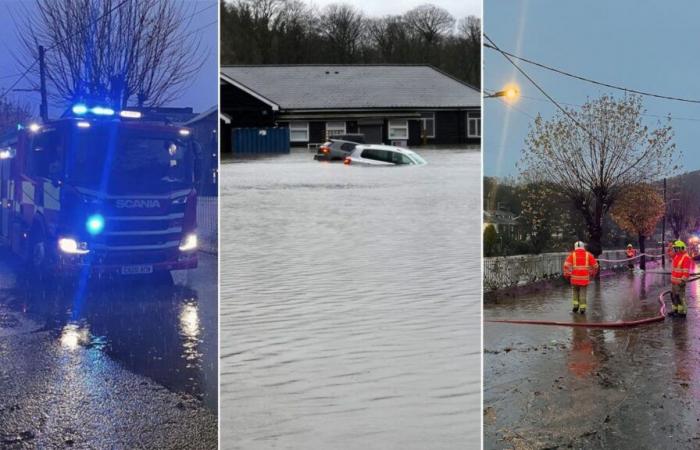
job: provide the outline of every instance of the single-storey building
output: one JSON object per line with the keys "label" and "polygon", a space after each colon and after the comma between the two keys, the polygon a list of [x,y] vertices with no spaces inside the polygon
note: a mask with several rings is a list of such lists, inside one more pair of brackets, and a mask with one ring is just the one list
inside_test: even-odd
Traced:
{"label": "single-storey building", "polygon": [[223,151],[231,151],[231,133],[238,128],[259,128],[288,127],[290,144],[294,146],[313,146],[323,143],[329,136],[354,133],[364,133],[366,142],[414,146],[424,144],[479,144],[481,135],[481,95],[478,89],[428,65],[259,65],[255,66],[223,66],[220,73],[221,93],[221,143]]}

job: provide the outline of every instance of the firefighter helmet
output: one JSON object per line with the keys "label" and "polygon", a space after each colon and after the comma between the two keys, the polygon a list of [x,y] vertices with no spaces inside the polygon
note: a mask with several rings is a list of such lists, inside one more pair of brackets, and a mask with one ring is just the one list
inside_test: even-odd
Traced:
{"label": "firefighter helmet", "polygon": [[582,248],[580,249],[585,249],[585,245],[584,242],[580,241],[576,241],[574,245],[574,248],[577,249]]}

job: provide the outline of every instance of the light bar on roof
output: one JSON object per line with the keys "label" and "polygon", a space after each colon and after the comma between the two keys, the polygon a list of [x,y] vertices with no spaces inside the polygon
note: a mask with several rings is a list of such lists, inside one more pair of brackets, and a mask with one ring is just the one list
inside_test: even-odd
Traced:
{"label": "light bar on roof", "polygon": [[95,106],[90,110],[93,114],[98,115],[109,116],[113,116],[116,112],[111,108],[99,106]]}
{"label": "light bar on roof", "polygon": [[82,115],[87,113],[88,109],[86,105],[84,104],[77,104],[72,107],[72,112],[77,115]]}

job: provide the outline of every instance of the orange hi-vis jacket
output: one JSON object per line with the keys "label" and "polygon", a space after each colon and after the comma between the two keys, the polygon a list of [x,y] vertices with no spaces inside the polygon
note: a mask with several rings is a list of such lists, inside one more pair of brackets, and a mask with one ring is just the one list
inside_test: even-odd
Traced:
{"label": "orange hi-vis jacket", "polygon": [[682,252],[675,255],[672,263],[671,282],[672,284],[677,285],[688,280],[691,268],[693,264],[690,256],[686,252]]}
{"label": "orange hi-vis jacket", "polygon": [[628,248],[627,250],[626,248],[626,254],[628,258],[632,258],[636,256],[636,249],[632,248]]}
{"label": "orange hi-vis jacket", "polygon": [[594,256],[583,248],[575,250],[569,254],[564,264],[563,270],[565,278],[569,279],[571,284],[577,286],[586,286],[590,283],[590,278],[594,276],[598,269],[598,263]]}

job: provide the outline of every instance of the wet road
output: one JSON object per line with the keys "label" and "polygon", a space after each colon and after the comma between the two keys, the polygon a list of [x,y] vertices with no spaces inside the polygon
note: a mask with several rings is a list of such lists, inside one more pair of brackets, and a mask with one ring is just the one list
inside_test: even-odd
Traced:
{"label": "wet road", "polygon": [[421,150],[428,166],[377,168],[315,162],[307,152],[222,166],[221,354],[222,448],[463,449],[466,442],[478,442],[480,434],[480,243],[480,152],[472,150]]}
{"label": "wet road", "polygon": [[82,296],[78,287],[61,288],[25,279],[14,270],[11,257],[3,253],[0,257],[0,399],[0,448],[55,448],[69,446],[80,448],[217,448],[217,335],[216,257],[200,254],[200,268],[191,271],[175,273],[174,280],[134,279],[107,282],[90,281]]}
{"label": "wet road", "polygon": [[[686,320],[678,318],[635,328],[610,330],[484,323],[484,411],[485,449],[586,448],[645,449],[669,448],[696,449],[700,447],[700,320],[698,307],[698,282],[689,285],[689,314]],[[551,283],[545,290],[485,303],[485,319],[511,319],[515,318],[575,321],[605,321],[630,320],[653,316],[658,313],[658,294],[669,286],[668,275],[625,272],[603,276],[601,281],[589,287],[587,317],[575,316],[570,311],[570,289],[565,283]]]}

